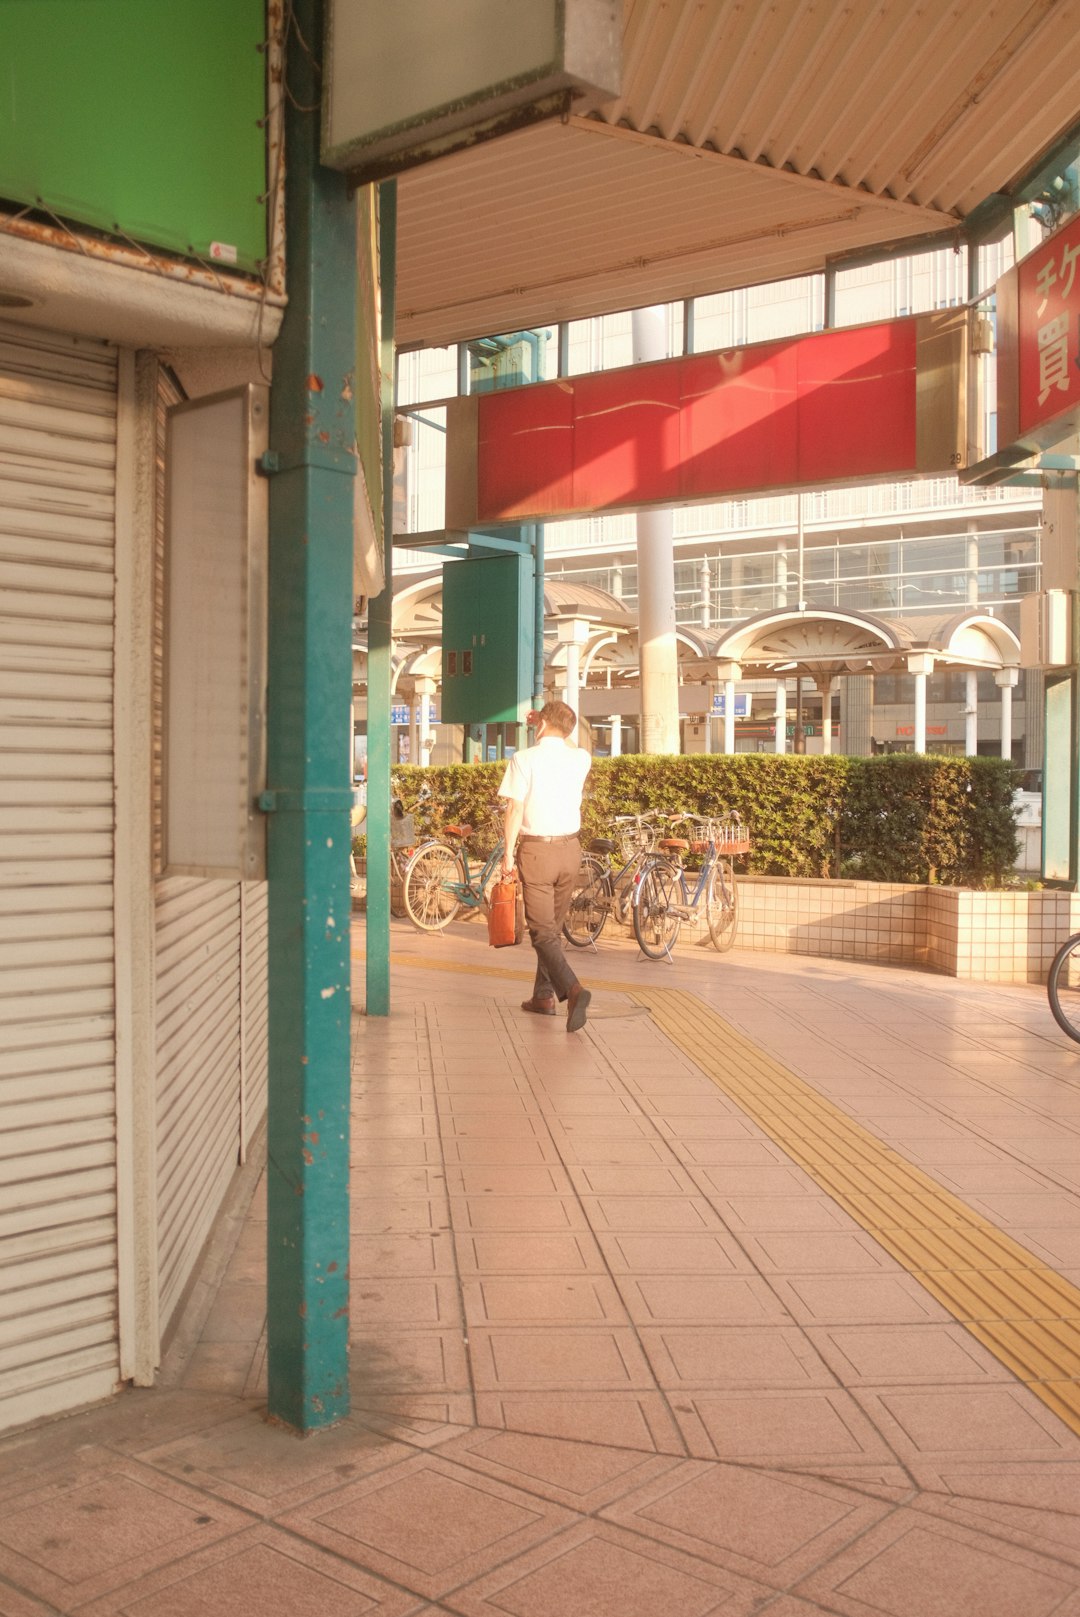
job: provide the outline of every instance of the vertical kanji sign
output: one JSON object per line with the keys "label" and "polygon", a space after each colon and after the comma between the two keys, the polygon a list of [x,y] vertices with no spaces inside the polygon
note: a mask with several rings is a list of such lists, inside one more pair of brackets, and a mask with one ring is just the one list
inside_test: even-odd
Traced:
{"label": "vertical kanji sign", "polygon": [[1080,217],[1075,218],[1019,264],[1019,428],[1023,434],[1080,405]]}

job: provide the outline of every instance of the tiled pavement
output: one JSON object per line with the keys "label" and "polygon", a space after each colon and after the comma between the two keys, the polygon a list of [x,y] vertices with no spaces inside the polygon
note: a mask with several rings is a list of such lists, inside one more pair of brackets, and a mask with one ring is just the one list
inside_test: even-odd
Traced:
{"label": "tiled pavement", "polygon": [[[302,1442],[262,1421],[265,1349],[260,1185],[216,1291],[207,1283],[198,1342],[169,1368],[171,1385],[0,1442],[0,1615],[350,1617],[442,1612],[468,1617],[814,1617],[1080,1617],[1080,1438],[793,1159],[666,1035],[631,994],[641,986],[688,989],[787,1070],[1070,1282],[1080,1282],[1080,1052],[1055,1031],[1040,990],[974,987],[914,972],[680,947],[675,967],[642,962],[622,939],[580,959],[581,975],[619,986],[598,991],[585,1033],[520,1013],[527,951],[491,952],[475,923],[430,940],[397,927],[394,1016],[356,1022],[353,1245],[354,1413],[340,1428]],[[1077,1363],[1080,1318],[1052,1323]]]}

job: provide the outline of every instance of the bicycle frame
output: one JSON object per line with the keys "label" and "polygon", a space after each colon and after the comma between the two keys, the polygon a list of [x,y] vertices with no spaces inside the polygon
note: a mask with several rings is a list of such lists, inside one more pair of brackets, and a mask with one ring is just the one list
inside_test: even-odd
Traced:
{"label": "bicycle frame", "polygon": [[445,884],[464,907],[476,909],[482,906],[487,888],[496,869],[502,863],[504,848],[501,838],[494,848],[481,865],[475,867],[477,872],[475,877],[467,848],[463,843],[455,851],[459,852],[464,873],[465,881]]}

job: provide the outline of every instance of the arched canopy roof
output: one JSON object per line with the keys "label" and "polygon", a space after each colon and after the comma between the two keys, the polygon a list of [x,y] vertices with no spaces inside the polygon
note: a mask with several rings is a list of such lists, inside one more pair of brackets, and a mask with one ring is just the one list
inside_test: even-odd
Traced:
{"label": "arched canopy roof", "polygon": [[837,609],[792,610],[779,609],[742,622],[719,638],[712,653],[718,660],[736,663],[746,669],[823,674],[856,673],[904,668],[909,655],[926,652],[936,661],[965,669],[1018,667],[1021,650],[1016,635],[994,615],[973,609],[951,614],[914,614],[897,619]]}

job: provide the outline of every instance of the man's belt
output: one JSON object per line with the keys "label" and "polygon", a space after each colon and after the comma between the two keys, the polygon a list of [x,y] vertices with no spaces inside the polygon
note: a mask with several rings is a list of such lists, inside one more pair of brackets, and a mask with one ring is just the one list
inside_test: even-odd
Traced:
{"label": "man's belt", "polygon": [[559,843],[574,840],[578,840],[580,833],[576,832],[553,836],[548,836],[524,833],[520,836],[519,841],[524,842]]}

